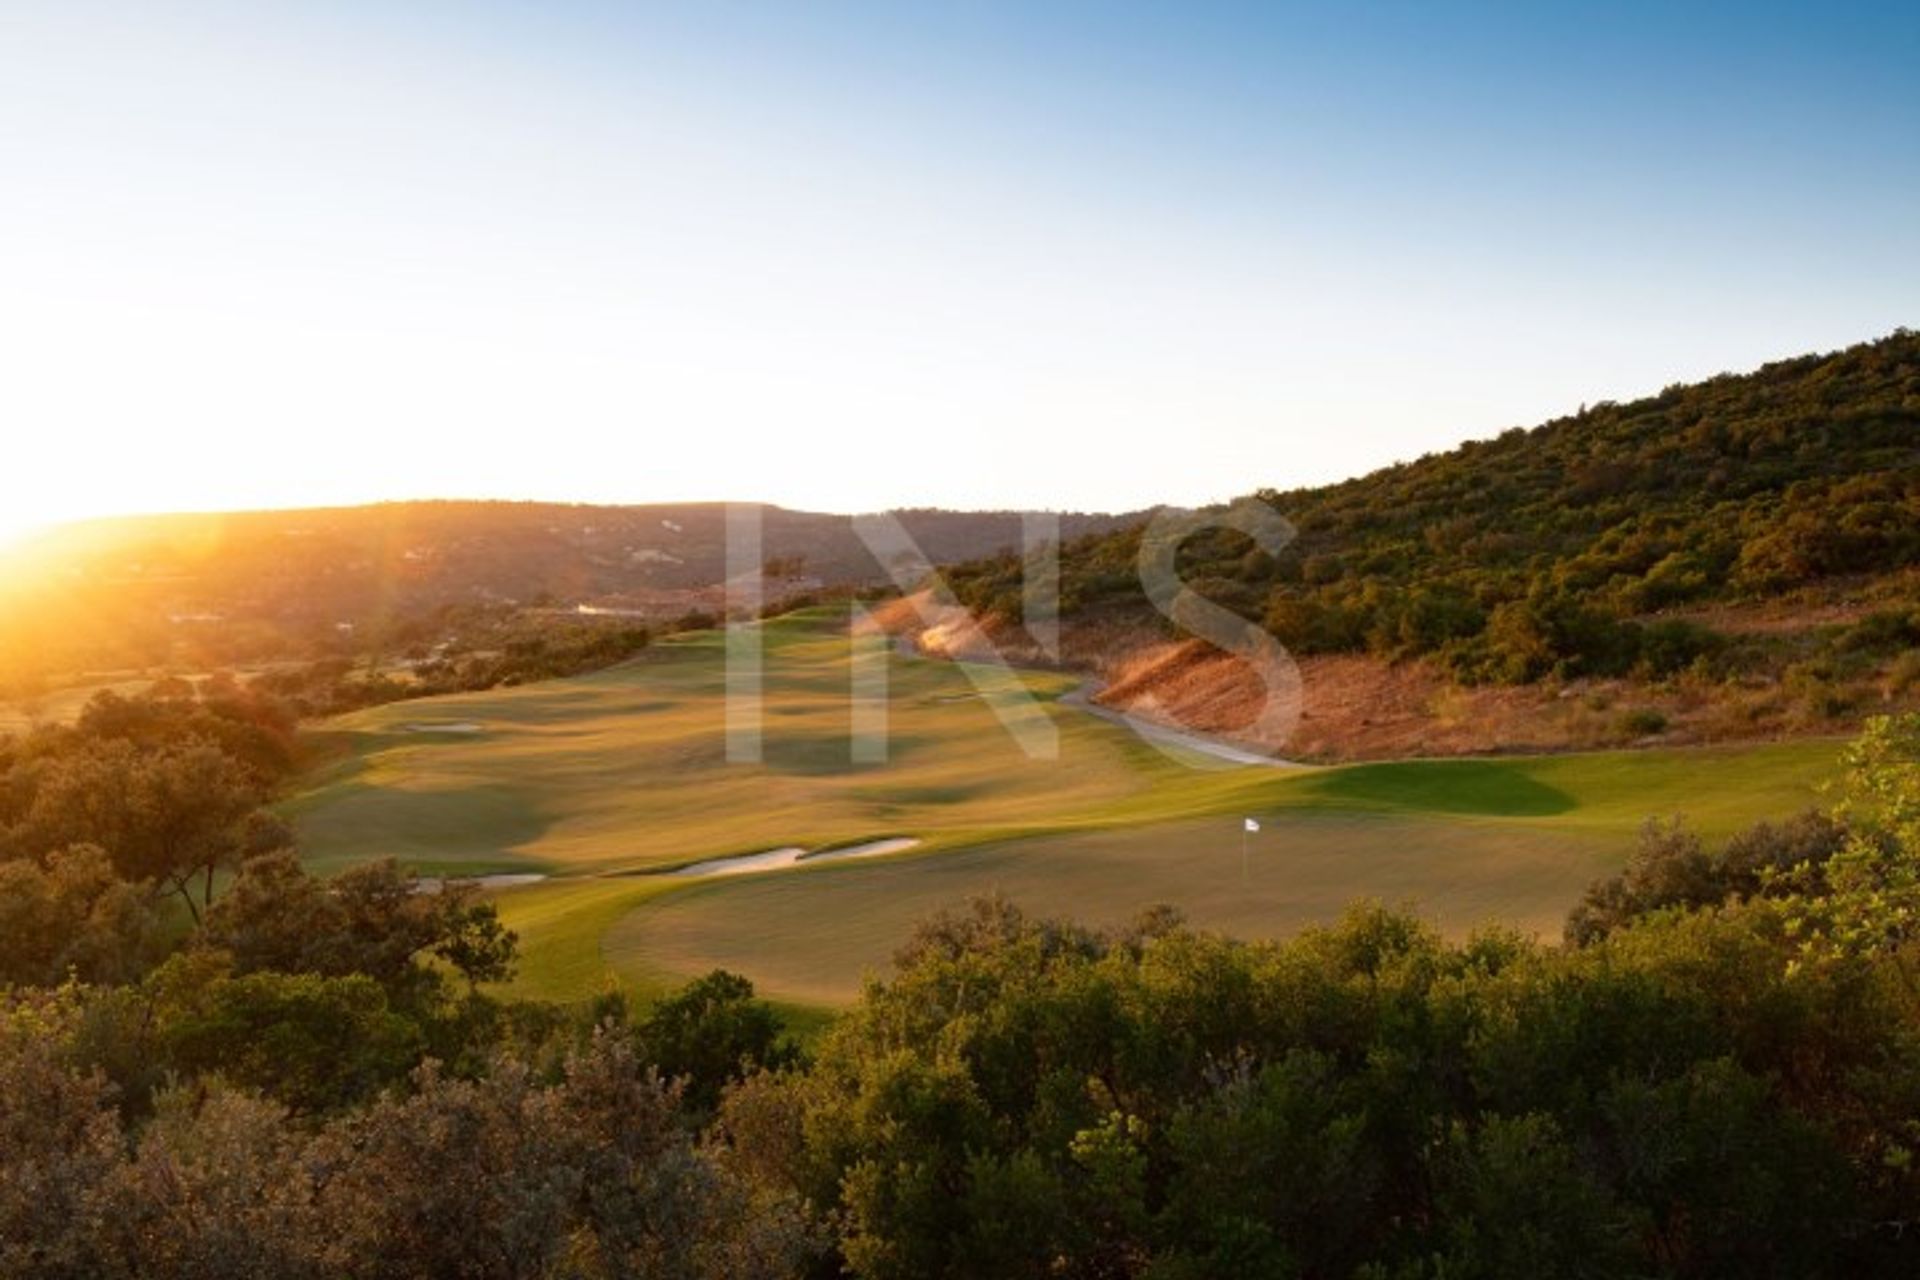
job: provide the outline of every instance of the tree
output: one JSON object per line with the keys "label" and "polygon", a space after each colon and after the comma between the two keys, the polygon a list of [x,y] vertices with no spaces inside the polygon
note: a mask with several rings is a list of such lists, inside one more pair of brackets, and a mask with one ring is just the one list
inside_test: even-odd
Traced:
{"label": "tree", "polygon": [[470,994],[482,983],[503,983],[512,980],[518,953],[518,937],[503,925],[494,903],[478,901],[473,890],[456,891],[440,904],[441,938],[434,944],[433,954],[453,967],[466,980]]}
{"label": "tree", "polygon": [[77,845],[48,856],[44,866],[23,859],[0,864],[0,982],[55,986],[70,976],[86,983],[124,983],[138,978],[157,958],[162,947],[161,926],[146,890],[118,879],[106,854],[93,845]]}
{"label": "tree", "polygon": [[111,1087],[99,1072],[74,1070],[67,1057],[84,1012],[79,991],[71,988],[57,990],[0,992],[0,1275],[44,1277],[48,1280],[90,1280],[95,1274],[88,1208],[120,1159],[121,1140]]}
{"label": "tree", "polygon": [[[1802,957],[1814,958],[1833,953],[1886,952],[1907,972],[1903,953],[1920,938],[1920,713],[1894,717],[1873,717],[1842,756],[1843,774],[1835,814],[1849,830],[1846,845],[1821,868],[1802,866],[1794,879],[1800,891],[1791,902],[1790,927],[1800,940]],[[1915,1000],[1920,1002],[1920,984],[1908,978]]]}
{"label": "tree", "polygon": [[232,976],[184,954],[157,971],[150,980],[156,1003],[156,1044],[169,1065],[191,1075],[216,1073],[234,1083],[266,1093],[299,1113],[326,1113],[354,1105],[400,1079],[418,1062],[423,1041],[420,1027],[390,1007],[386,993],[371,977],[261,972]]}
{"label": "tree", "polygon": [[105,850],[123,879],[161,885],[178,895],[196,922],[213,899],[216,871],[286,841],[286,829],[260,807],[265,797],[259,782],[234,758],[205,741],[141,750],[124,739],[108,739],[50,760],[39,770],[23,820],[12,834],[12,843],[34,855],[78,844],[91,844]]}
{"label": "tree", "polygon": [[321,1135],[312,1157],[335,1171],[320,1190],[321,1215],[333,1228],[323,1255],[332,1272],[379,1280],[441,1275],[486,1280],[557,1274],[599,1280],[644,1276],[673,1280],[763,1280],[792,1275],[815,1248],[814,1237],[793,1199],[745,1186],[691,1140],[677,1113],[677,1093],[641,1062],[624,1038],[602,1032],[567,1062],[561,1083],[544,1087],[521,1065],[503,1061],[479,1081],[454,1080],[430,1065],[421,1069],[408,1093],[392,1095]]}
{"label": "tree", "polygon": [[397,1002],[417,1010],[438,996],[442,978],[426,961],[430,955],[448,963],[470,986],[509,979],[517,953],[517,937],[501,924],[495,904],[481,901],[474,886],[450,885],[426,893],[418,879],[388,859],[355,867],[326,882],[308,874],[292,852],[281,851],[247,861],[230,890],[208,913],[199,940],[232,956],[237,972],[273,971],[341,976],[364,974],[379,982]]}
{"label": "tree", "polygon": [[771,1008],[754,998],[754,989],[749,979],[717,969],[657,1003],[638,1031],[644,1054],[669,1078],[684,1079],[689,1100],[701,1110],[710,1110],[717,1104],[722,1088],[761,1067],[776,1068],[793,1061],[792,1049],[782,1043],[782,1024]]}
{"label": "tree", "polygon": [[95,1220],[96,1276],[103,1280],[156,1276],[196,1280],[321,1280],[330,1274],[320,1264],[320,1250],[331,1231],[316,1209],[311,1168],[304,1159],[309,1141],[283,1106],[216,1079],[162,1090],[129,1155],[102,1181]]}

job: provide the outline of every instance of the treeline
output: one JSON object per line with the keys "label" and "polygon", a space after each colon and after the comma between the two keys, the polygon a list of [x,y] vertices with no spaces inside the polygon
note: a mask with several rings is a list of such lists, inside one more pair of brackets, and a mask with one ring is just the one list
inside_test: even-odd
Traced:
{"label": "treeline", "polygon": [[[1831,809],[1706,847],[1675,823],[1656,824],[1622,875],[1596,885],[1555,947],[1493,929],[1450,943],[1409,915],[1369,905],[1286,943],[1243,943],[1188,928],[1164,908],[1113,930],[1032,918],[994,898],[927,921],[880,979],[803,1054],[743,979],[715,973],[643,1012],[613,993],[579,1008],[503,1001],[487,992],[514,964],[515,940],[471,893],[428,894],[388,864],[317,882],[285,851],[250,858],[192,929],[93,981],[63,979],[37,958],[0,998],[0,1276],[123,1277],[1141,1277],[1847,1277],[1912,1276],[1920,1261],[1920,718],[1876,720],[1847,754],[1844,784]],[[59,858],[25,852],[15,864],[58,877]]]}
{"label": "treeline", "polygon": [[555,615],[526,615],[516,612],[444,633],[448,638],[430,644],[418,635],[398,637],[370,651],[365,658],[331,657],[263,672],[249,683],[255,689],[279,700],[301,718],[317,718],[396,701],[513,686],[586,673],[624,662],[647,649],[658,635],[713,626],[711,617],[693,612],[671,624],[644,626],[625,621],[580,619]]}
{"label": "treeline", "polygon": [[[1603,403],[1532,430],[1519,430],[1330,487],[1255,494],[1294,525],[1298,537],[1276,555],[1229,531],[1197,535],[1181,548],[1181,575],[1200,593],[1263,625],[1296,653],[1369,652],[1392,659],[1429,655],[1463,681],[1527,682],[1549,676],[1666,676],[1701,663],[1725,675],[1773,658],[1759,641],[1731,642],[1702,625],[1646,619],[1661,611],[1777,597],[1844,579],[1911,630],[1912,569],[1920,563],[1920,336],[1902,329],[1884,340],[1680,387],[1628,404]],[[1070,542],[1063,550],[1060,603],[1065,616],[1108,610],[1148,615],[1136,570],[1142,528]],[[1005,620],[1019,619],[1019,563],[1011,555],[949,569],[948,581],[963,604]]]}

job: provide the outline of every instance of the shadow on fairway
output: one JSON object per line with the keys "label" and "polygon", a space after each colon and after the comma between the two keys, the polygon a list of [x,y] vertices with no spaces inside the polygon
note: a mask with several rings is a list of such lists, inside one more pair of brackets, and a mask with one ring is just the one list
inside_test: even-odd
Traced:
{"label": "shadow on fairway", "polygon": [[913,754],[925,743],[925,739],[897,733],[890,734],[886,740],[886,760],[877,762],[856,762],[853,758],[853,746],[846,732],[816,733],[770,730],[763,737],[763,763],[770,770],[781,773],[806,776],[835,776],[884,768]]}
{"label": "shadow on fairway", "polygon": [[1567,813],[1578,806],[1573,796],[1534,777],[1525,762],[1475,759],[1395,762],[1330,770],[1305,781],[1308,789],[1322,797],[1341,803],[1367,807],[1408,808],[1444,814],[1517,817],[1544,817]]}

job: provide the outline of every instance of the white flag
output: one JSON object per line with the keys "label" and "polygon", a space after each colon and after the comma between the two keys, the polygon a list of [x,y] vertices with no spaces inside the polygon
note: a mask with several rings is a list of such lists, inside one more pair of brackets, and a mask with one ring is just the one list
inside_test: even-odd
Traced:
{"label": "white flag", "polygon": [[1257,832],[1261,830],[1260,823],[1256,819],[1249,817],[1244,820],[1244,830],[1248,832]]}

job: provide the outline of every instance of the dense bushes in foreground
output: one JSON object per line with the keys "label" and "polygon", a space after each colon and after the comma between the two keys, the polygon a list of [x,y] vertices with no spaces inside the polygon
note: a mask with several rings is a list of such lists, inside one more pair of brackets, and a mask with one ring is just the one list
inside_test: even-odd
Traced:
{"label": "dense bushes in foreground", "polygon": [[89,1006],[78,992],[16,994],[0,1024],[0,1273],[10,1277],[365,1277],[750,1277],[792,1275],[813,1238],[798,1205],[756,1191],[688,1128],[679,1109],[679,1091],[638,1060],[629,1041],[610,1032],[597,1035],[548,1075],[503,1056],[485,1074],[462,1079],[430,1065],[360,1109],[319,1123],[302,1122],[282,1105],[209,1074],[159,1089],[144,1120],[128,1127],[115,1109],[129,1100],[84,1064]]}
{"label": "dense bushes in foreground", "polygon": [[[936,920],[803,1063],[745,1077],[666,1082],[654,1071],[648,1033],[613,1012],[596,1026],[496,1009],[481,1055],[455,1071],[423,1062],[351,1107],[306,1109],[223,1054],[135,1091],[113,1084],[114,992],[17,990],[0,1020],[0,1274],[48,1276],[1085,1276],[1910,1276],[1920,1215],[1920,1026],[1913,991],[1884,954],[1790,966],[1793,943],[1773,906],[1654,917],[1576,951],[1545,949],[1497,933],[1449,946],[1409,917],[1373,908],[1285,945],[1244,945],[1156,919],[1109,934],[1024,917],[1002,902]],[[726,1086],[714,1120],[684,1090]],[[296,1028],[317,1015],[297,1002],[282,1014]],[[699,1070],[744,1073],[740,1057]]]}
{"label": "dense bushes in foreground", "polygon": [[[95,1277],[1141,1277],[1799,1277],[1912,1276],[1920,1259],[1920,718],[1876,721],[1848,753],[1845,784],[1830,812],[1751,832],[1714,852],[1663,824],[1621,877],[1597,886],[1556,947],[1495,930],[1450,943],[1407,914],[1370,906],[1285,943],[1245,943],[1189,929],[1164,908],[1116,930],[1031,918],[997,898],[931,919],[803,1057],[743,979],[716,973],[639,1015],[612,994],[582,1009],[498,1002],[483,987],[511,970],[514,940],[470,894],[425,894],[390,866],[314,882],[284,853],[254,859],[165,961],[58,985],[23,981],[0,996],[0,1276]],[[112,864],[99,853],[48,871],[90,885]]]}
{"label": "dense bushes in foreground", "polygon": [[936,927],[892,981],[874,989],[828,1038],[811,1073],[757,1079],[731,1096],[722,1120],[743,1158],[834,1216],[845,1262],[865,1276],[1514,1276],[1567,1275],[1808,1276],[1912,1273],[1920,1192],[1909,1161],[1920,1110],[1920,1046],[1911,998],[1889,967],[1859,960],[1787,973],[1780,922],[1767,914],[1693,915],[1627,931],[1590,950],[1551,952],[1497,934],[1449,947],[1408,917],[1371,909],[1285,946],[1249,946],[1172,927],[1099,936],[988,905]]}

